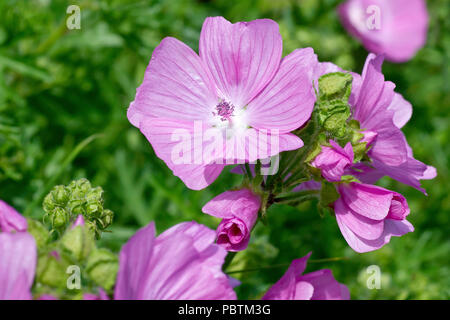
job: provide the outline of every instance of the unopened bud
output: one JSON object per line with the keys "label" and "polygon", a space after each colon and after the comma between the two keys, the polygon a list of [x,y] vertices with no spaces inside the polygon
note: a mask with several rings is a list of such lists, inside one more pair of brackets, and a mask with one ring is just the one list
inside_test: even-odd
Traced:
{"label": "unopened bud", "polygon": [[101,249],[97,249],[91,253],[88,259],[86,269],[87,273],[92,280],[99,286],[106,290],[110,290],[114,286],[118,269],[118,260],[117,256],[108,250],[103,248]]}

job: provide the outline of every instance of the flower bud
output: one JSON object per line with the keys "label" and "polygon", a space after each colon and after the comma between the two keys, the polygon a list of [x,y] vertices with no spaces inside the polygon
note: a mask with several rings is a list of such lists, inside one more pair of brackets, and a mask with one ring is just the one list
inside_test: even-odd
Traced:
{"label": "flower bud", "polygon": [[202,210],[205,213],[223,219],[219,225],[217,231],[217,243],[229,251],[240,251],[245,249],[248,245],[250,238],[250,234],[257,220],[261,202],[260,197],[255,195],[248,189],[243,189],[235,191],[228,191],[221,194],[214,198],[205,205]]}
{"label": "flower bud", "polygon": [[345,148],[343,148],[338,144],[332,140],[329,141],[331,147],[323,146],[321,152],[311,163],[312,166],[317,168],[321,170],[322,175],[327,181],[332,182],[338,182],[344,174],[345,169],[353,164],[354,157],[353,150],[352,146],[350,142],[346,144]]}
{"label": "flower bud", "polygon": [[94,236],[91,230],[84,224],[84,220],[81,214],[75,222],[71,228],[67,230],[63,237],[61,239],[61,243],[64,248],[73,255],[74,258],[78,261],[82,261],[86,259],[94,248],[95,247]]}
{"label": "flower bud", "polygon": [[33,219],[28,218],[27,221],[28,225],[28,229],[27,230],[34,238],[36,242],[36,244],[38,248],[39,249],[43,248],[48,242],[50,238],[50,234],[47,228],[41,223],[40,222]]}
{"label": "flower bud", "polygon": [[110,290],[114,286],[118,269],[118,259],[116,255],[106,249],[101,248],[93,251],[89,256],[86,269],[87,273],[92,280],[99,286],[106,290]]}
{"label": "flower bud", "polygon": [[43,253],[39,255],[37,267],[36,272],[36,280],[41,284],[55,288],[66,288],[67,275],[66,272],[67,268],[72,264],[70,260],[66,255],[55,250]]}

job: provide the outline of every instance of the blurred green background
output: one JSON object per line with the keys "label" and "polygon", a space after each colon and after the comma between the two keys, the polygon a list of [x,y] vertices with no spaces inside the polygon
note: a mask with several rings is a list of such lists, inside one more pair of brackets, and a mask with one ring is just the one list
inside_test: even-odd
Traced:
{"label": "blurred green background", "polygon": [[[179,222],[194,219],[215,229],[219,221],[201,213],[201,207],[213,196],[240,183],[241,177],[226,172],[208,189],[201,191],[189,191],[154,154],[153,150],[140,132],[127,121],[126,110],[143,78],[144,72],[153,51],[163,37],[174,36],[197,50],[200,30],[205,17],[220,15],[233,22],[269,17],[279,23],[284,42],[284,55],[299,47],[312,46],[321,61],[331,61],[346,69],[360,72],[367,53],[363,47],[348,35],[338,21],[335,9],[340,0],[238,0],[199,1],[191,0],[144,1],[113,0],[109,1],[1,0],[0,5],[0,197],[28,216],[42,218],[43,212],[41,206],[42,198],[54,184],[67,184],[73,179],[85,177],[105,189],[106,206],[115,212],[115,221],[110,233],[102,238],[103,245],[116,251],[140,227],[155,219],[158,233]],[[400,238],[393,238],[390,244],[373,253],[357,254],[348,247],[332,217],[319,218],[314,201],[298,208],[271,206],[267,226],[259,225],[254,233],[249,249],[237,255],[229,270],[260,269],[232,274],[243,282],[237,291],[240,298],[249,299],[257,298],[284,273],[291,260],[313,251],[312,259],[344,258],[336,261],[309,263],[307,271],[331,267],[336,278],[350,287],[352,299],[446,299],[450,298],[449,181],[450,132],[450,0],[428,1],[430,24],[427,45],[407,64],[384,64],[385,77],[397,84],[397,90],[413,103],[414,114],[404,131],[418,159],[437,168],[438,178],[422,183],[428,192],[428,197],[409,187],[384,178],[380,184],[405,194],[411,208],[410,220],[417,230]],[[370,291],[366,285],[366,267],[378,264],[382,273],[382,289]],[[66,29],[66,9],[71,3],[81,6],[81,30]]]}

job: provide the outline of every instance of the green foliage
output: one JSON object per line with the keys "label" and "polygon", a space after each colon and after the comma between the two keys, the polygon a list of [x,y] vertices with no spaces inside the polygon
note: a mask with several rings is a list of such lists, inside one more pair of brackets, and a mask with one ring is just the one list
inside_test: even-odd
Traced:
{"label": "green foliage", "polygon": [[[55,184],[66,185],[74,179],[86,177],[95,185],[102,185],[108,207],[116,213],[110,233],[103,233],[99,246],[118,252],[121,246],[137,229],[154,220],[159,232],[177,223],[194,219],[215,229],[219,221],[201,213],[201,207],[215,195],[238,184],[243,177],[226,172],[207,190],[197,191],[188,190],[155,155],[152,149],[139,130],[131,126],[126,117],[126,110],[142,79],[153,50],[164,37],[173,35],[196,50],[204,17],[221,15],[232,21],[272,18],[280,24],[285,55],[299,47],[313,47],[320,60],[334,62],[344,69],[360,73],[367,53],[358,42],[350,37],[340,25],[335,10],[339,0],[282,0],[198,1],[192,0],[130,1],[126,0],[58,1],[2,0],[0,8],[0,197],[30,217],[42,219],[45,213],[40,206],[44,197]],[[373,253],[357,254],[350,249],[340,234],[335,219],[327,215],[320,217],[315,200],[295,208],[283,205],[273,205],[267,213],[267,226],[260,224],[255,230],[245,259],[236,258],[228,270],[248,269],[253,271],[232,274],[243,282],[237,289],[240,298],[257,298],[282,275],[291,261],[313,250],[312,260],[335,257],[344,258],[337,261],[309,263],[307,272],[329,267],[339,281],[349,285],[353,299],[448,299],[450,283],[448,226],[450,210],[450,197],[448,192],[450,143],[450,68],[450,6],[442,1],[427,1],[430,14],[430,24],[427,45],[410,62],[402,64],[385,63],[383,69],[386,79],[395,82],[396,88],[414,107],[413,117],[404,130],[416,158],[437,168],[438,176],[435,180],[423,182],[429,196],[388,179],[381,180],[380,185],[400,192],[407,197],[411,210],[410,219],[416,228],[415,232],[392,240],[390,244]],[[380,266],[383,276],[382,289],[370,291],[365,284],[366,267],[374,264]],[[66,9],[69,4],[79,4],[81,8],[81,30],[68,30],[65,25]],[[100,266],[92,263],[92,276],[101,276]],[[49,281],[44,274],[39,278],[45,283]],[[51,265],[58,266],[56,262],[48,258]],[[46,270],[44,266],[38,266],[38,270]]]}

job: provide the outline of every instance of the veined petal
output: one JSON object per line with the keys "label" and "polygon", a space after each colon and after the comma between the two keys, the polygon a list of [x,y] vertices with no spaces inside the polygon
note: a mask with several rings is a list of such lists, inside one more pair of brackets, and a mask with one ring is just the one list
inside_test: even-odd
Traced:
{"label": "veined petal", "polygon": [[0,199],[0,231],[6,232],[17,231],[27,231],[27,222],[25,218],[20,214],[12,207],[5,202]]}
{"label": "veined petal", "polygon": [[310,283],[314,288],[314,292],[312,296],[311,295],[311,300],[350,300],[350,294],[348,288],[344,285],[340,284],[334,277],[331,270],[327,269],[322,269],[317,271],[306,274],[301,276],[300,280]]}
{"label": "veined petal", "polygon": [[201,59],[205,62],[214,78],[221,98],[231,101],[235,106],[244,107],[268,84],[275,74],[279,66],[282,52],[282,40],[277,23],[268,19],[255,20],[250,22],[240,22],[232,24],[222,17],[207,17],[204,22],[200,36],[199,51]]}
{"label": "veined petal", "polygon": [[218,100],[214,83],[209,71],[196,53],[185,44],[174,38],[169,37],[162,40],[159,46],[155,49],[145,74],[143,82],[137,90],[136,98],[130,105],[127,115],[129,120],[134,126],[139,127],[140,122],[147,117],[160,117],[172,119],[191,120],[208,119]]}
{"label": "veined petal", "polygon": [[0,300],[26,300],[31,299],[31,288],[35,274],[37,254],[37,249],[33,236],[25,232],[17,232],[15,233],[0,233]]}
{"label": "veined petal", "polygon": [[316,56],[311,48],[296,50],[284,58],[281,62],[280,68],[272,80],[256,98],[249,103],[248,110],[249,124],[253,127],[259,129],[277,129],[282,133],[290,132],[302,126],[310,117],[316,100],[313,88],[313,82],[318,61]]}
{"label": "veined petal", "polygon": [[[223,143],[218,140],[209,141],[204,134],[207,130],[214,130],[208,127],[202,122],[197,122],[167,119],[157,118],[146,118],[141,121],[140,125],[140,129],[154,149],[157,156],[162,159],[173,172],[175,176],[177,176],[190,188],[196,190],[205,188],[217,178],[224,166],[223,164],[215,164],[214,161],[223,158]],[[208,154],[206,151],[212,143],[214,152]]]}
{"label": "veined petal", "polygon": [[398,93],[395,93],[392,101],[388,108],[388,110],[392,110],[394,112],[393,121],[395,125],[399,128],[402,128],[410,119],[412,115],[412,105],[408,101],[404,99],[402,95]]}
{"label": "veined petal", "polygon": [[363,239],[372,240],[379,238],[382,234],[384,229],[384,220],[373,220],[353,212],[348,208],[340,197],[334,204],[336,216],[336,219],[338,219],[347,226],[350,230]]}

